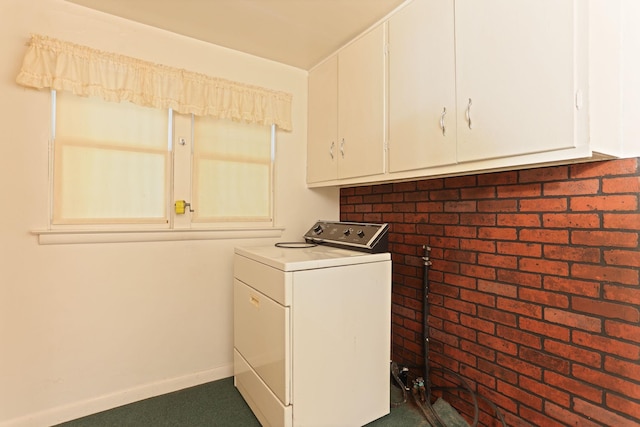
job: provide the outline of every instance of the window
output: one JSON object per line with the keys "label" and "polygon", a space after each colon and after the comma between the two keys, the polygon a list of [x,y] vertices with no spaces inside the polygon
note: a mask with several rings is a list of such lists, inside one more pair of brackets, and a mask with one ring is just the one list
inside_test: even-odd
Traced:
{"label": "window", "polygon": [[[208,228],[238,224],[244,226],[273,225],[272,188],[275,131],[273,127],[234,122],[230,120],[180,115],[172,112],[125,103],[107,102],[97,98],[86,98],[63,92],[52,92],[53,121],[52,225],[60,227],[112,227],[116,226],[158,228]],[[190,204],[185,214],[177,215],[173,207],[178,197]],[[190,125],[176,133],[175,121],[186,118]]]}

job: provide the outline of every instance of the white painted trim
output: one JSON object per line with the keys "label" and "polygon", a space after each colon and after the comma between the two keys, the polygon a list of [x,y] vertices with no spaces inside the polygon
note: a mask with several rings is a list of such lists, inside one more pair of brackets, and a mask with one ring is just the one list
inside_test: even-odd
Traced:
{"label": "white painted trim", "polygon": [[233,364],[229,363],[216,368],[179,377],[143,385],[105,395],[92,398],[13,419],[0,423],[0,427],[37,427],[47,425],[54,425],[138,401],[229,377],[233,375]]}
{"label": "white painted trim", "polygon": [[59,244],[100,243],[145,242],[170,241],[201,240],[235,239],[252,238],[273,238],[281,237],[284,228],[261,228],[259,229],[222,229],[156,230],[122,230],[118,231],[110,230],[32,230],[31,233],[37,236],[40,245]]}

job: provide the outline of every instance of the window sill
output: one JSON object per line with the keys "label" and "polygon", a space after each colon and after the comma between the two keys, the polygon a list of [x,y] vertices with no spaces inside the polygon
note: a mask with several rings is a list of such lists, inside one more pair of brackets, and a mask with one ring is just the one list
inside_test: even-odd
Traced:
{"label": "window sill", "polygon": [[148,242],[199,240],[243,239],[250,238],[270,238],[281,237],[284,228],[269,227],[269,228],[234,229],[214,229],[154,230],[33,230],[31,233],[37,236],[39,245],[66,244]]}

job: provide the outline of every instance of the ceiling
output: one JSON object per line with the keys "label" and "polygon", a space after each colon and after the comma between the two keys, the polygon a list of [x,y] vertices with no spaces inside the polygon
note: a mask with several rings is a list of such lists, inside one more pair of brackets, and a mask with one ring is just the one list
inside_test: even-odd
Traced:
{"label": "ceiling", "polygon": [[406,0],[66,0],[73,3],[211,43],[308,70],[376,22],[377,22]]}

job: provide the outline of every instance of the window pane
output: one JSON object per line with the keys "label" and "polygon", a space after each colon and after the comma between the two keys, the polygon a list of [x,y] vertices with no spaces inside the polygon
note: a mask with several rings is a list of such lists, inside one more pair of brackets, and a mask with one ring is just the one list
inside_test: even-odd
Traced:
{"label": "window pane", "polygon": [[54,167],[54,223],[116,223],[167,222],[167,214],[169,179],[168,123],[169,119],[167,112],[126,103],[113,103],[94,98],[84,98],[65,93],[58,93],[56,97],[56,117]]}
{"label": "window pane", "polygon": [[194,195],[196,221],[271,221],[271,179],[272,173],[271,150],[271,131],[269,127],[210,118],[196,117],[194,121],[194,169],[193,173]]}

